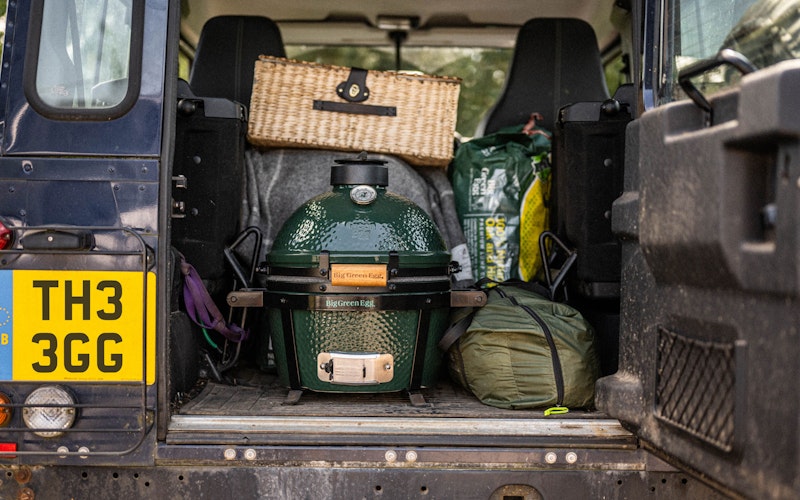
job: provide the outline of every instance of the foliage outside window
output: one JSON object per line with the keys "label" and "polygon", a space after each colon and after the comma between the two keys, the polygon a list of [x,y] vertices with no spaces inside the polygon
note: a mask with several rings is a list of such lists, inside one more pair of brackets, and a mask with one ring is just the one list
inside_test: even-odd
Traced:
{"label": "foliage outside window", "polygon": [[[665,48],[661,71],[664,79],[661,100],[665,102],[685,97],[677,84],[679,71],[697,60],[713,58],[722,48],[730,48],[744,55],[759,70],[781,61],[800,57],[800,11],[795,0],[672,0],[666,13]],[[693,80],[702,93],[712,93],[738,82],[740,75],[736,70],[726,66],[722,66]]]}
{"label": "foliage outside window", "polygon": [[7,4],[7,0],[0,0],[0,12],[3,14],[0,17],[0,58],[2,57],[4,44],[5,30],[6,20]]}

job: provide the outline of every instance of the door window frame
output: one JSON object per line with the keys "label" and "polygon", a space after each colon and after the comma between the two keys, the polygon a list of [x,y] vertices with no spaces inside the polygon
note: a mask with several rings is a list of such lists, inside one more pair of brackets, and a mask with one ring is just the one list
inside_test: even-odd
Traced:
{"label": "door window frame", "polygon": [[141,86],[145,4],[144,0],[132,0],[130,49],[129,50],[127,88],[125,95],[121,101],[111,107],[56,107],[46,102],[40,95],[37,88],[38,65],[42,34],[45,1],[74,1],[72,0],[33,0],[31,9],[30,28],[28,35],[23,76],[23,89],[27,100],[38,113],[48,118],[59,120],[93,120],[98,121],[115,119],[127,113],[138,100]]}

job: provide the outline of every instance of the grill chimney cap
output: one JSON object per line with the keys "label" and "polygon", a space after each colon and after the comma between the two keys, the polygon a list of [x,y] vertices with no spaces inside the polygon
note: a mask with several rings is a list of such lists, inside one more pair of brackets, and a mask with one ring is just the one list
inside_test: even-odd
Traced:
{"label": "grill chimney cap", "polygon": [[372,159],[368,159],[366,151],[360,153],[356,158],[348,159],[338,159],[333,161],[337,164],[331,167],[331,185],[335,186],[340,185],[371,185],[384,187],[388,185],[388,167],[385,166],[388,161]]}

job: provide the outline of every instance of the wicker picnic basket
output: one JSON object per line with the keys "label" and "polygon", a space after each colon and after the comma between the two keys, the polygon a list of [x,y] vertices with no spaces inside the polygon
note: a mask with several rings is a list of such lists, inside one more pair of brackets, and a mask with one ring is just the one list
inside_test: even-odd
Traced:
{"label": "wicker picnic basket", "polygon": [[256,63],[247,138],[252,145],[264,147],[292,147],[394,154],[415,165],[446,166],[452,158],[460,79],[456,78],[366,70],[318,64],[261,55]]}

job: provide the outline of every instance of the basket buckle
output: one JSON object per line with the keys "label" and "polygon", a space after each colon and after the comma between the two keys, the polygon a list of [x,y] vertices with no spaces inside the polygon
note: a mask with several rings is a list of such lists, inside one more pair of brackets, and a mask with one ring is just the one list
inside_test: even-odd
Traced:
{"label": "basket buckle", "polygon": [[361,102],[366,101],[369,97],[369,90],[366,84],[367,70],[359,68],[352,68],[346,81],[340,83],[336,89],[337,95],[349,102]]}

